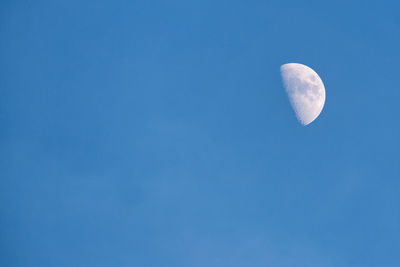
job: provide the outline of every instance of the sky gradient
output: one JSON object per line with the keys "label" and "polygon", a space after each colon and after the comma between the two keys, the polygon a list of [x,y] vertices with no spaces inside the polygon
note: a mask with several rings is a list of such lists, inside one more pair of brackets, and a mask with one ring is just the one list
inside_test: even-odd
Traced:
{"label": "sky gradient", "polygon": [[[225,267],[398,267],[400,263],[400,126],[399,121],[400,1],[210,1],[58,1],[4,1],[0,5],[0,266],[52,266]],[[291,62],[303,63],[318,72],[326,88],[326,104],[320,116],[306,128],[298,123],[283,88],[280,75],[280,65]]]}

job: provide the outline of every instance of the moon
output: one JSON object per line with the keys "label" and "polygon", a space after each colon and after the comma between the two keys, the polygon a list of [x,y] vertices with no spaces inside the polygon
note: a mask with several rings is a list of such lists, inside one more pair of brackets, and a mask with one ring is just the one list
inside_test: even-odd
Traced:
{"label": "moon", "polygon": [[283,65],[280,67],[281,75],[284,87],[288,96],[289,100],[299,122],[303,125],[307,125],[314,121],[320,114],[324,106],[326,93],[324,85],[321,79],[315,71],[309,67],[305,65],[297,63],[289,63]]}

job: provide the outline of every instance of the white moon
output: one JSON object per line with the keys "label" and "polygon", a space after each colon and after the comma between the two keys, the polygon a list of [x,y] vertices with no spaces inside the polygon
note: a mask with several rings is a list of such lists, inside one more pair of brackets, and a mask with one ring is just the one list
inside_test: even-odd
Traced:
{"label": "white moon", "polygon": [[325,88],[323,82],[315,71],[305,65],[296,63],[289,63],[283,65],[280,67],[283,84],[286,90],[289,99],[297,118],[302,125],[307,125],[314,121],[322,111],[325,101]]}

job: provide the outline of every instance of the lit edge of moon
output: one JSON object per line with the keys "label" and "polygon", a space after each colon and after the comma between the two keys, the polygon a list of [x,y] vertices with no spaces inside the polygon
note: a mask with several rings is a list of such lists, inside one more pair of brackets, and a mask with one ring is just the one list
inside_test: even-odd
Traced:
{"label": "lit edge of moon", "polygon": [[315,71],[309,67],[305,65],[297,63],[288,63],[282,65],[280,68],[283,84],[292,107],[299,122],[304,126],[309,124],[315,120],[319,115],[324,107],[326,94],[324,85],[321,79]]}

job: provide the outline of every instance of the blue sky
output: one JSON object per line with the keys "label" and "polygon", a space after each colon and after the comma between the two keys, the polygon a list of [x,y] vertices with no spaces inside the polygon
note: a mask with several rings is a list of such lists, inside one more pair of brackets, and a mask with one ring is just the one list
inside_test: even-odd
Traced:
{"label": "blue sky", "polygon": [[[237,1],[1,1],[0,10],[0,266],[147,266],[314,267],[339,267],[399,266],[400,234],[399,91],[400,4],[394,1]],[[297,122],[281,84],[279,66],[290,61],[308,65],[320,75],[326,87],[326,104],[318,119],[305,128]]]}

